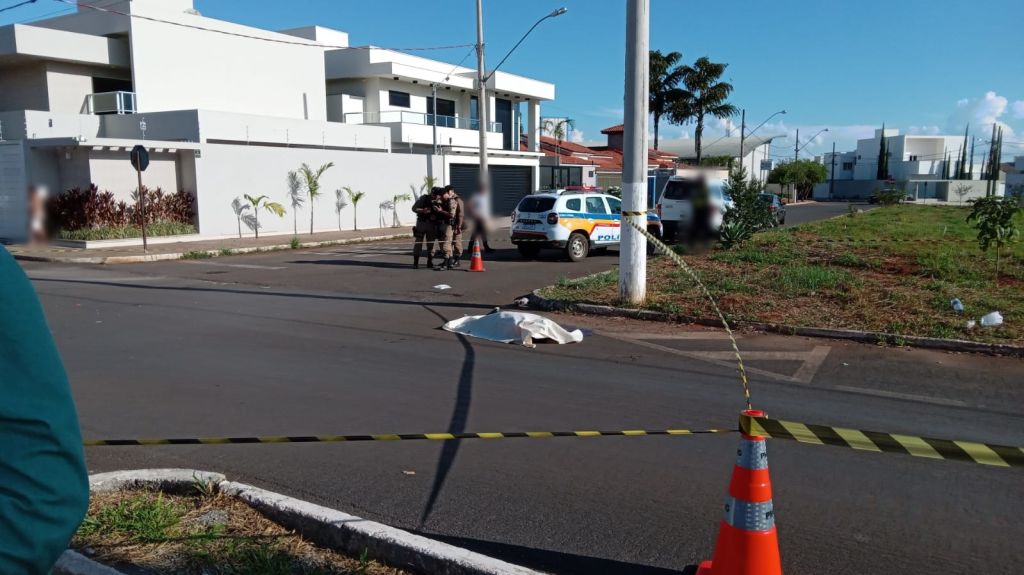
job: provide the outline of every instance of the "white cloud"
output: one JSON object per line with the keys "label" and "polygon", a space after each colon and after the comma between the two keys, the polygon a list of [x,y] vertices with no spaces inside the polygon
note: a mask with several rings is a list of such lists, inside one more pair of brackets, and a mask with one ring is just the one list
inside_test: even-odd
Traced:
{"label": "white cloud", "polygon": [[907,132],[908,134],[921,135],[938,135],[941,133],[941,129],[938,125],[916,126],[908,126]]}
{"label": "white cloud", "polygon": [[1019,100],[1012,103],[1011,108],[1013,117],[1019,119],[1024,118],[1024,100]]}
{"label": "white cloud", "polygon": [[[1009,99],[990,90],[985,93],[982,97],[961,99],[956,102],[956,108],[949,117],[946,128],[949,133],[962,133],[965,126],[969,126],[972,133],[983,136],[990,133],[993,124],[1001,126],[1006,137],[1010,138],[1014,137],[1014,129],[1002,120],[1010,108]],[[1012,115],[1016,117],[1024,117],[1024,102],[1013,102]]]}
{"label": "white cloud", "polygon": [[581,130],[571,129],[569,135],[569,141],[576,143],[582,143],[584,140],[584,134]]}

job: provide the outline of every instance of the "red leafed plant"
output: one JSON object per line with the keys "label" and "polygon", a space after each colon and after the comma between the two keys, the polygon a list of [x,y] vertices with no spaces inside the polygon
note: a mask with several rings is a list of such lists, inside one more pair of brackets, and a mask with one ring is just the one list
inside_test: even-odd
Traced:
{"label": "red leafed plant", "polygon": [[[131,206],[123,201],[117,201],[110,191],[99,191],[95,184],[83,189],[76,187],[50,199],[47,204],[47,212],[50,224],[56,229],[73,230],[107,227],[139,226],[142,219],[138,204],[138,193],[133,191]],[[191,193],[182,191],[172,194],[166,194],[159,188],[152,190],[142,187],[146,205],[145,214],[146,224],[159,223],[170,223],[193,224],[195,215],[195,200]]]}

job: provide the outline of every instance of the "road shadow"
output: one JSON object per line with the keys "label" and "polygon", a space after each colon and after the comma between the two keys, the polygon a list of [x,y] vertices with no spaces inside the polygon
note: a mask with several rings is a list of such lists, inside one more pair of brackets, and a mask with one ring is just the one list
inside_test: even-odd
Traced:
{"label": "road shadow", "polygon": [[417,534],[500,559],[521,566],[545,572],[561,575],[695,575],[697,570],[696,565],[689,565],[679,570],[633,564],[615,560],[592,557],[469,538],[418,532]]}
{"label": "road shadow", "polygon": [[372,261],[360,259],[354,260],[332,259],[328,260],[299,260],[286,262],[289,264],[323,265],[361,267],[367,267],[387,269],[399,269],[412,270],[412,262],[400,263],[390,262]]}
{"label": "road shadow", "polygon": [[[456,399],[447,429],[449,433],[461,433],[465,431],[472,398],[473,375],[476,359],[476,352],[466,336],[461,334],[455,334],[464,349],[464,357],[457,385]],[[421,529],[431,514],[449,473],[453,465],[460,446],[461,441],[443,441],[442,448],[429,497],[424,507],[420,520]],[[449,321],[443,315],[427,305],[421,306],[439,318],[443,323]]]}
{"label": "road shadow", "polygon": [[444,307],[450,307],[480,310],[494,307],[498,304],[478,304],[453,302],[432,302],[352,296],[278,292],[267,290],[256,291],[220,288],[156,286],[110,281],[99,281],[44,278],[30,278],[32,282],[61,283],[87,285],[96,285],[126,288],[147,291],[176,291],[206,293],[217,293],[262,296],[333,301],[344,301],[393,305],[422,306],[427,303],[435,303]]}

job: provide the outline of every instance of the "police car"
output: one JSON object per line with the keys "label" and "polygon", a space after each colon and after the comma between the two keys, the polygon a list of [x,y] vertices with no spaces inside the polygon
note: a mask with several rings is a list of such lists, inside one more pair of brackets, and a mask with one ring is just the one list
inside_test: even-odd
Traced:
{"label": "police car", "polygon": [[[541,249],[550,248],[564,250],[569,259],[575,262],[585,259],[591,250],[618,246],[620,241],[621,199],[594,189],[570,189],[539,191],[523,198],[512,213],[511,242],[516,245],[521,255],[527,258],[536,257]],[[659,238],[662,234],[662,225],[659,217],[653,213],[647,213],[647,230]],[[649,243],[648,250],[653,254],[653,247]]]}

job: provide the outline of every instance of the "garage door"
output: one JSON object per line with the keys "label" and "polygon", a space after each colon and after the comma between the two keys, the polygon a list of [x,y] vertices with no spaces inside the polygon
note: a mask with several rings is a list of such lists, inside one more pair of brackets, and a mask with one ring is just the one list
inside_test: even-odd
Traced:
{"label": "garage door", "polygon": [[25,167],[22,142],[0,143],[0,238],[11,240],[23,240],[27,230],[27,189],[24,169]]}
{"label": "garage door", "polygon": [[[492,193],[492,213],[497,216],[508,216],[516,206],[521,198],[532,193],[533,181],[532,167],[526,166],[514,166],[490,165],[489,170]],[[451,164],[450,169],[450,182],[463,198],[467,198],[476,190],[479,171],[479,166],[475,164]]]}

